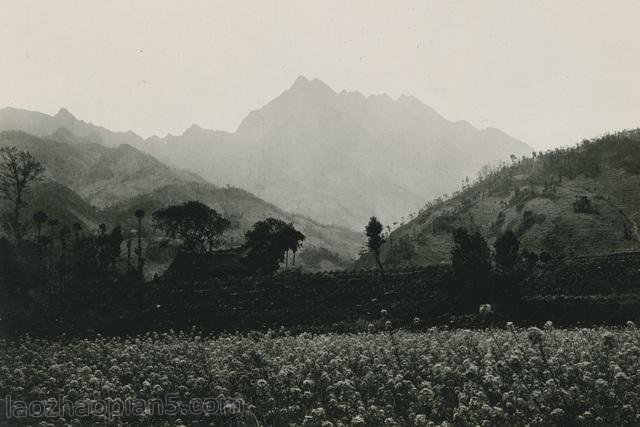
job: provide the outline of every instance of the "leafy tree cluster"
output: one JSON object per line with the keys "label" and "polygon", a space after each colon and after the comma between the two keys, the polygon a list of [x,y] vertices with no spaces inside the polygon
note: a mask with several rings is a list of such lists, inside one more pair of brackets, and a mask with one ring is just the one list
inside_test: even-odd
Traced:
{"label": "leafy tree cluster", "polygon": [[537,255],[525,249],[521,248],[519,239],[513,231],[509,230],[500,235],[496,240],[492,251],[484,237],[478,231],[470,233],[464,228],[457,228],[453,233],[454,247],[452,251],[452,265],[457,285],[456,294],[460,296],[462,304],[468,308],[474,307],[478,304],[495,302],[506,304],[517,304],[520,298],[520,285],[531,273],[537,261]]}
{"label": "leafy tree cluster", "polygon": [[[180,251],[177,255],[171,269],[174,274],[204,277],[215,272],[216,252],[224,243],[223,235],[230,226],[230,221],[213,209],[197,201],[189,201],[181,204],[169,206],[153,213],[152,217],[155,228],[164,232],[166,236],[180,241]],[[260,274],[273,274],[283,262],[288,268],[290,251],[292,255],[292,265],[295,265],[295,258],[305,236],[291,224],[275,218],[268,218],[257,222],[245,234],[246,242],[239,250],[240,261],[245,264],[254,272]]]}
{"label": "leafy tree cluster", "polygon": [[305,238],[304,234],[295,229],[293,224],[274,218],[268,218],[253,225],[253,228],[246,232],[246,240],[245,247],[247,251],[246,260],[255,270],[264,274],[271,274],[277,270],[280,264],[284,262],[288,265],[288,252],[292,251],[292,264],[295,265],[295,257],[297,252]]}
{"label": "leafy tree cluster", "polygon": [[197,201],[189,201],[181,204],[174,205],[155,211],[152,215],[154,226],[173,239],[179,238],[182,243],[182,249],[186,252],[193,254],[209,254],[221,245],[221,236],[231,225],[230,221],[213,209]]}

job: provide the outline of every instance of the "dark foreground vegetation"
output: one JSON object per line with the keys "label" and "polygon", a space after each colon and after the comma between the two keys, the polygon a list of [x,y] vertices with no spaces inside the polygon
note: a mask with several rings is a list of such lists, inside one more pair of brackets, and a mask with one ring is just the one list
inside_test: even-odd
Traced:
{"label": "dark foreground vegetation", "polygon": [[[637,285],[640,281],[640,254],[631,252],[592,257],[581,257],[558,250],[532,251],[521,244],[519,230],[503,229],[491,243],[474,227],[452,226],[448,231],[454,240],[449,263],[425,267],[400,268],[386,265],[380,253],[387,240],[382,223],[372,217],[366,228],[369,252],[378,270],[307,274],[295,270],[296,253],[306,237],[291,224],[271,217],[257,222],[246,234],[243,246],[225,247],[224,234],[231,221],[197,200],[164,207],[150,214],[155,230],[165,236],[155,247],[169,248],[173,261],[162,276],[145,277],[144,210],[136,210],[137,233],[124,233],[121,227],[101,224],[90,230],[78,223],[64,224],[40,211],[24,219],[25,195],[31,183],[41,178],[45,170],[29,153],[5,147],[0,153],[0,192],[11,207],[3,218],[4,237],[0,238],[0,329],[4,335],[34,334],[43,336],[108,334],[118,335],[167,330],[189,330],[194,326],[208,332],[263,330],[283,327],[299,331],[365,331],[381,309],[389,309],[393,325],[411,327],[447,324],[462,327],[479,327],[511,321],[528,323],[552,320],[560,325],[593,324],[620,324],[640,317],[640,299]],[[559,177],[596,173],[589,168],[593,153],[600,146],[587,142],[574,151],[551,152],[544,160]],[[573,208],[579,212],[594,211],[588,200],[578,199]],[[633,168],[621,158],[613,157],[623,168]],[[602,145],[611,148],[611,139],[603,138]]]}
{"label": "dark foreground vegetation", "polygon": [[[414,269],[386,271],[384,275],[370,271],[307,274],[291,271],[268,275],[245,275],[203,278],[174,271],[152,280],[145,280],[135,267],[122,273],[111,270],[113,259],[107,257],[103,263],[95,262],[100,251],[93,252],[80,236],[77,241],[65,256],[69,263],[63,281],[46,281],[47,264],[37,262],[40,249],[25,241],[20,244],[35,251],[35,255],[26,259],[11,257],[15,252],[12,245],[4,240],[2,270],[2,329],[5,334],[61,335],[130,334],[148,331],[189,330],[193,326],[208,332],[264,330],[283,326],[295,331],[365,331],[382,308],[389,309],[394,326],[413,327],[415,318],[420,318],[420,327],[441,324],[463,327],[479,327],[513,321],[521,324],[540,323],[551,319],[559,325],[619,324],[638,319],[640,300],[636,285],[640,280],[640,270],[632,266],[640,264],[640,253],[631,253],[579,259],[557,264],[539,263],[526,272],[518,271],[506,272],[489,260],[489,264],[462,261],[457,264]],[[490,311],[481,317],[478,307],[483,304],[491,304]],[[111,237],[110,233],[101,237],[108,243]]]}
{"label": "dark foreground vegetation", "polygon": [[[120,226],[64,224],[42,211],[24,219],[25,193],[43,172],[38,162],[25,152],[4,149],[0,154],[0,192],[12,207],[3,218],[4,237],[0,238],[0,395],[12,397],[0,413],[0,422],[40,423],[43,418],[26,405],[58,397],[76,412],[56,415],[57,424],[150,425],[303,425],[328,427],[342,425],[638,425],[640,340],[636,325],[640,317],[640,252],[612,253],[600,256],[579,256],[549,247],[538,251],[524,246],[518,229],[505,228],[490,240],[475,227],[451,223],[447,230],[453,241],[449,262],[425,267],[400,268],[381,255],[389,237],[374,216],[366,227],[367,249],[376,269],[309,274],[295,269],[296,254],[306,237],[291,224],[270,217],[253,224],[241,246],[225,247],[224,234],[231,221],[197,200],[166,206],[151,213],[154,228],[164,236],[154,248],[166,248],[172,262],[162,275],[146,275],[149,247],[143,243],[143,209],[135,210],[136,234],[124,233]],[[586,199],[578,199],[571,208],[589,216],[598,210]],[[409,262],[407,246],[397,245],[396,260]],[[123,401],[136,405],[124,410]]]}
{"label": "dark foreground vegetation", "polygon": [[[640,401],[640,332],[632,322],[622,328],[558,329],[548,322],[544,329],[512,327],[478,330],[434,328],[418,333],[387,328],[359,334],[294,335],[278,332],[209,336],[193,331],[186,333],[151,333],[139,336],[51,341],[24,337],[17,342],[0,341],[0,391],[13,397],[13,404],[0,414],[0,422],[7,413],[14,422],[20,415],[19,423],[44,425],[41,417],[30,417],[24,402],[36,402],[48,397],[64,400],[68,412],[50,420],[60,424],[140,425],[319,426],[431,426],[440,425],[551,426],[638,425]],[[125,411],[123,401],[139,403]],[[106,402],[103,411],[97,403]]]}

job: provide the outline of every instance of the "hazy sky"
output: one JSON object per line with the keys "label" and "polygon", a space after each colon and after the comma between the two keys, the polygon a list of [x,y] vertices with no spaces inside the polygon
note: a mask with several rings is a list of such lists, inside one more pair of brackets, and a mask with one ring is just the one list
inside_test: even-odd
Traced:
{"label": "hazy sky", "polygon": [[132,130],[142,135],[180,133],[194,122],[204,127],[234,131],[249,111],[260,107],[289,87],[298,75],[321,79],[336,90],[358,90],[365,94],[414,95],[451,120],[467,120],[479,127],[495,126],[539,148],[570,144],[605,131],[640,126],[640,1],[435,1],[174,1],[14,1],[0,0],[0,105],[54,113],[63,105],[78,117],[116,130]]}

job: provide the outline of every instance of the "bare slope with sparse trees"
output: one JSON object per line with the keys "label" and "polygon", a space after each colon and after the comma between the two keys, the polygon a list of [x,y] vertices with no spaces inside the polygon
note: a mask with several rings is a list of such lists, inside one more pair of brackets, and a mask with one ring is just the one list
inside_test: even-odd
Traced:
{"label": "bare slope with sparse trees", "polygon": [[[381,250],[382,263],[391,268],[415,266],[449,262],[454,242],[452,232],[459,227],[479,232],[493,244],[494,240],[508,230],[512,231],[524,247],[541,255],[541,261],[640,250],[640,130],[620,132],[591,140],[586,140],[574,147],[554,150],[512,160],[496,167],[482,169],[475,183],[466,185],[449,199],[437,199],[429,203],[409,222],[391,232]],[[374,257],[366,253],[356,264],[361,267],[376,268]]]}

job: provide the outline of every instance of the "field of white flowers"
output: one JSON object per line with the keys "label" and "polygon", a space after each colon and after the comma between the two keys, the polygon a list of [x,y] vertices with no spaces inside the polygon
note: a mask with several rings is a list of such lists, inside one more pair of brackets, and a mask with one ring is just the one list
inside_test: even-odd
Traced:
{"label": "field of white flowers", "polygon": [[[183,403],[193,398],[243,399],[244,414],[183,414],[165,419],[151,413],[134,418],[114,416],[112,424],[127,422],[155,424],[159,422],[211,425],[309,425],[326,426],[355,425],[547,425],[640,424],[640,332],[631,321],[624,328],[556,329],[548,323],[543,329],[512,327],[474,331],[433,328],[425,332],[387,331],[341,335],[288,335],[284,333],[252,333],[245,335],[202,336],[194,333],[148,334],[131,338],[102,338],[53,342],[26,337],[19,341],[0,341],[0,391],[14,400],[34,401],[62,396],[73,401],[137,398],[149,399],[175,393]],[[65,419],[72,423],[109,422],[107,415],[86,419]]]}

